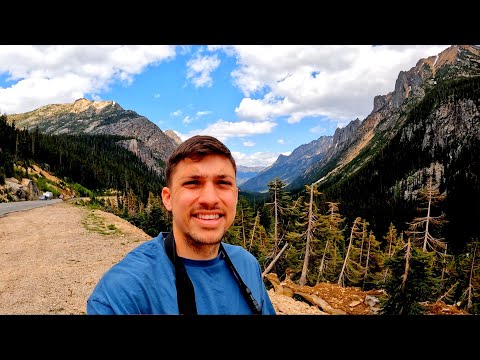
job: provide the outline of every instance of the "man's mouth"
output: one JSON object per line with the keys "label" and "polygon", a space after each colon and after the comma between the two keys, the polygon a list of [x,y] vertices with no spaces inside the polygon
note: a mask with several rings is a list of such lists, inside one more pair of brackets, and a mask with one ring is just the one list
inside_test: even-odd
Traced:
{"label": "man's mouth", "polygon": [[207,220],[213,220],[218,219],[222,216],[219,214],[197,214],[194,216],[200,219]]}

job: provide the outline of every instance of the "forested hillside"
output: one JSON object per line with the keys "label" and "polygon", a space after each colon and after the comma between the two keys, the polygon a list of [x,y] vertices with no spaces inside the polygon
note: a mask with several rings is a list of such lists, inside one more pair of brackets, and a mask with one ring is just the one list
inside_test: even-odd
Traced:
{"label": "forested hillside", "polygon": [[[468,117],[464,114],[476,114],[480,101],[480,78],[479,77],[440,83],[424,96],[422,101],[411,109],[406,118],[403,128],[388,143],[384,141],[384,134],[378,133],[371,146],[364,149],[357,159],[348,164],[343,172],[330,178],[319,186],[319,190],[329,199],[339,202],[343,213],[351,222],[358,214],[369,220],[372,228],[379,233],[386,232],[391,222],[401,229],[416,214],[416,192],[425,184],[431,169],[436,168],[439,192],[446,195],[445,201],[439,205],[439,211],[444,212],[448,220],[443,229],[443,235],[450,246],[451,251],[462,251],[468,242],[479,238],[480,230],[480,223],[474,219],[480,214],[480,121],[478,114]],[[365,165],[358,168],[358,164],[366,157],[371,157]],[[439,118],[441,113],[448,114]],[[343,175],[350,172],[348,178]],[[454,110],[446,112],[445,108]]]}
{"label": "forested hillside", "polygon": [[[74,189],[78,195],[92,197],[94,202],[127,219],[153,236],[167,226],[160,199],[161,190],[164,185],[164,179],[156,172],[146,166],[135,154],[116,144],[123,137],[108,135],[49,135],[37,131],[19,130],[7,123],[7,118],[4,114],[0,119],[0,185],[4,184],[6,178],[14,177],[18,179],[29,178],[40,184],[49,181],[28,172],[33,163],[62,179],[66,186]],[[109,194],[114,200],[106,201],[96,197]]]}

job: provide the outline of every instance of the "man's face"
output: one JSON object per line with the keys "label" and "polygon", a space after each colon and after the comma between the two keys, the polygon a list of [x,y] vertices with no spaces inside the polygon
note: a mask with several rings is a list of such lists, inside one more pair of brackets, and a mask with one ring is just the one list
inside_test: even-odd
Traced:
{"label": "man's face", "polygon": [[234,167],[226,157],[219,155],[209,155],[198,161],[194,161],[188,158],[179,162],[173,170],[170,187],[165,187],[162,191],[162,198],[166,209],[172,212],[173,228],[176,239],[180,237],[185,241],[195,246],[218,244],[228,229],[234,221],[238,196],[238,189],[236,185]]}

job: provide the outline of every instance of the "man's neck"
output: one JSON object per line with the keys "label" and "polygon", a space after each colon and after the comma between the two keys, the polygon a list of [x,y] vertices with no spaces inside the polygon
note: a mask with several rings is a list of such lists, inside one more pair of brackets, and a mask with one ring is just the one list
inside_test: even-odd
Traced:
{"label": "man's neck", "polygon": [[189,259],[194,260],[210,260],[218,256],[219,248],[220,244],[218,243],[209,245],[201,244],[192,239],[187,239],[181,234],[177,234],[174,229],[174,234],[176,250],[178,256]]}

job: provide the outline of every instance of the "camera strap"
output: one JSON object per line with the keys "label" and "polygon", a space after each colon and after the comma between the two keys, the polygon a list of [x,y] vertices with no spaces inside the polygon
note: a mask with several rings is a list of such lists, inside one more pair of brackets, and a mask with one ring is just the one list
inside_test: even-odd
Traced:
{"label": "camera strap", "polygon": [[[196,315],[197,313],[194,288],[182,260],[178,256],[176,252],[174,236],[173,235],[173,230],[165,237],[165,246],[166,252],[173,265],[174,264],[176,275],[177,301],[180,314],[191,314]],[[226,262],[228,267],[233,274],[239,285],[242,293],[248,303],[254,314],[262,314],[261,308],[248,287],[246,285],[237,271],[222,244],[221,242],[219,250],[220,255]]]}
{"label": "camera strap", "polygon": [[184,263],[178,256],[176,252],[175,243],[173,234],[173,230],[165,237],[165,249],[168,256],[175,268],[176,278],[177,300],[180,314],[196,315],[197,313],[194,289],[193,285],[186,271]]}

